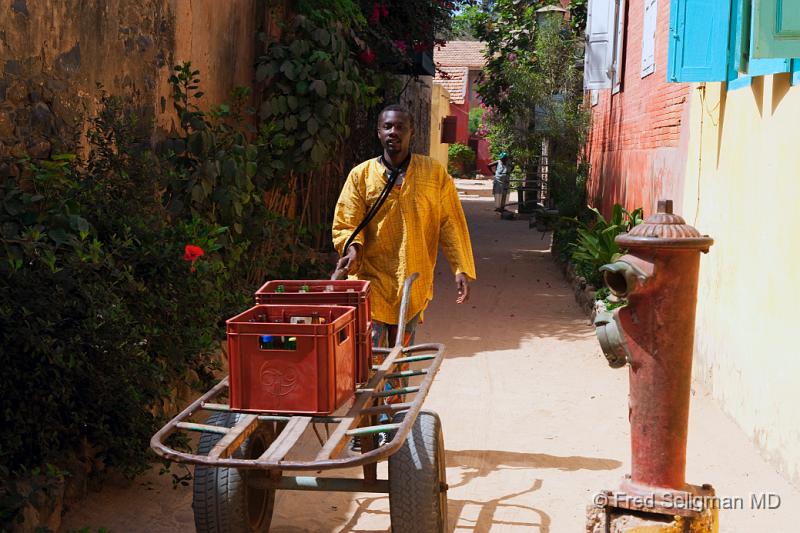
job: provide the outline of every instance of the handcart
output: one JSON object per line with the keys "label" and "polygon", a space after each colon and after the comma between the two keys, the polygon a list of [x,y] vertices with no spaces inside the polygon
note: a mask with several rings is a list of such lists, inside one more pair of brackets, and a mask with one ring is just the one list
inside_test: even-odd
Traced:
{"label": "handcart", "polygon": [[[297,490],[388,493],[392,532],[441,532],[447,529],[447,490],[443,438],[440,420],[436,413],[421,408],[443,359],[444,345],[433,343],[404,347],[402,343],[410,285],[418,275],[414,274],[404,283],[396,343],[392,349],[374,348],[375,353],[385,355],[383,362],[372,368],[373,373],[365,385],[356,388],[352,404],[342,416],[315,416],[235,411],[225,401],[229,383],[227,377],[191,404],[152,437],[151,446],[160,457],[176,462],[195,464],[193,505],[198,532],[252,532],[269,531],[276,490]],[[181,452],[165,443],[175,432],[201,432],[196,453]],[[321,444],[313,457],[297,458],[298,442],[310,425],[314,430]],[[284,475],[284,471],[315,473],[357,466],[363,467],[363,477],[347,478],[318,475]],[[407,383],[409,378],[420,383],[392,389],[385,387],[386,381],[400,379]],[[388,479],[377,479],[377,463],[388,459]],[[388,435],[388,442],[381,446],[376,444],[378,434]],[[359,439],[360,451],[352,452],[352,439]],[[326,429],[324,438],[316,427],[321,424]],[[400,398],[399,403],[388,403],[386,398]]]}

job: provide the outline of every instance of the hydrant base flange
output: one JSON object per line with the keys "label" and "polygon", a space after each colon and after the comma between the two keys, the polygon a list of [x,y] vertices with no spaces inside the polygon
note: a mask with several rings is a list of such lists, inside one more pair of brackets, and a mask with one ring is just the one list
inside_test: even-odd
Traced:
{"label": "hydrant base flange", "polygon": [[587,532],[592,533],[683,533],[687,531],[694,533],[718,533],[718,507],[715,503],[715,491],[710,485],[696,486],[687,484],[685,491],[668,490],[639,486],[626,479],[618,490],[605,490],[596,495],[593,504],[587,507]]}
{"label": "hydrant base flange", "polygon": [[618,491],[610,493],[617,507],[639,511],[678,516],[691,517],[699,516],[705,507],[712,504],[714,500],[715,492],[711,485],[705,484],[701,486],[686,484],[684,490],[648,486],[634,482],[627,476],[622,482]]}

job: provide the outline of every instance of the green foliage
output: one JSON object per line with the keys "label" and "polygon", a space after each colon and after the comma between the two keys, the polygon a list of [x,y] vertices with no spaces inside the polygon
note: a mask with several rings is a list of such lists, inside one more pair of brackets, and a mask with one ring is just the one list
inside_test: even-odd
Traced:
{"label": "green foliage", "polygon": [[[4,371],[0,379],[4,424],[15,429],[0,434],[0,464],[12,475],[48,462],[56,463],[66,454],[90,444],[104,462],[132,475],[148,466],[148,440],[163,421],[165,400],[178,382],[192,375],[190,386],[208,387],[217,368],[218,345],[224,337],[224,319],[245,307],[251,299],[253,268],[270,277],[319,275],[317,253],[305,244],[305,229],[265,208],[259,189],[276,178],[272,154],[281,141],[267,125],[256,132],[247,131],[238,118],[246,91],[238,90],[231,105],[221,105],[206,114],[197,108],[199,74],[188,64],[177,67],[172,82],[185,136],[169,143],[170,149],[160,155],[149,151],[134,115],[118,98],[105,97],[88,133],[89,153],[85,162],[70,154],[57,155],[47,161],[17,160],[24,173],[20,178],[0,178],[0,326]],[[188,244],[202,248],[203,255],[194,259],[185,255]],[[0,512],[14,515],[13,505],[0,504]]]}
{"label": "green foliage", "polygon": [[283,141],[282,151],[273,155],[275,168],[290,170],[302,173],[318,168],[330,158],[343,138],[349,136],[351,107],[358,104],[369,106],[376,104],[375,88],[367,84],[352,54],[349,34],[342,23],[319,22],[314,18],[298,15],[286,30],[281,40],[268,42],[263,56],[259,58],[256,73],[257,81],[267,83],[263,91],[260,118],[271,123],[275,135]]}
{"label": "green foliage", "polygon": [[433,50],[437,35],[450,28],[451,14],[459,2],[434,2],[430,0],[410,0],[402,2],[386,2],[343,0],[322,3],[305,0],[296,5],[297,15],[286,25],[278,41],[263,36],[266,44],[264,54],[258,59],[256,78],[263,86],[259,115],[262,120],[270,122],[275,135],[285,141],[281,149],[273,154],[274,164],[286,170],[303,174],[318,169],[340,152],[342,143],[351,133],[353,112],[357,109],[370,109],[382,103],[382,93],[392,85],[385,73],[407,72],[412,63],[414,53]]}
{"label": "green foliage", "polygon": [[448,146],[448,172],[452,175],[450,176],[458,177],[462,176],[467,169],[472,167],[475,163],[476,156],[474,151],[469,147],[460,143],[455,143]]}
{"label": "green foliage", "polygon": [[[146,466],[145,446],[159,419],[157,407],[174,383],[189,367],[207,378],[213,365],[209,357],[222,333],[215,324],[232,309],[241,305],[235,293],[228,293],[229,275],[218,238],[228,230],[199,221],[170,219],[161,203],[158,167],[150,154],[135,155],[127,144],[116,144],[125,128],[115,129],[110,117],[120,118],[112,101],[95,123],[91,138],[95,143],[84,171],[71,157],[57,157],[54,162],[28,163],[26,187],[7,177],[0,185],[0,221],[3,255],[0,265],[0,288],[5,296],[0,305],[0,331],[7,371],[0,377],[5,422],[16,430],[0,436],[0,462],[12,469],[54,461],[86,439],[101,450],[101,459],[132,474]],[[206,253],[193,272],[181,256],[188,242],[203,247]]]}
{"label": "green foliage", "polygon": [[207,113],[200,111],[195,101],[203,95],[198,91],[200,71],[192,70],[191,63],[187,62],[175,67],[175,73],[170,79],[173,90],[174,104],[184,130],[184,136],[177,150],[170,154],[170,161],[177,171],[169,181],[166,202],[172,215],[205,218],[208,222],[230,227],[234,236],[241,236],[245,230],[241,221],[251,219],[261,207],[261,191],[270,184],[275,172],[283,167],[272,159],[287,144],[286,140],[269,129],[263,127],[254,142],[249,142],[247,127],[243,122],[244,101],[249,98],[250,89],[242,88],[235,91],[233,105],[223,104]]}
{"label": "green foliage", "polygon": [[588,177],[588,164],[584,162],[576,165],[574,161],[565,161],[561,159],[555,159],[550,168],[550,185],[555,208],[561,216],[570,218],[581,217],[586,214],[586,184]]}
{"label": "green foliage", "polygon": [[592,224],[587,224],[577,219],[571,219],[576,225],[576,240],[570,244],[571,252],[571,259],[576,267],[576,271],[597,287],[601,284],[599,269],[603,265],[614,262],[624,253],[615,241],[616,236],[629,230],[641,222],[643,212],[642,208],[638,208],[631,212],[626,211],[620,204],[614,204],[610,220],[606,220],[597,208],[590,208],[596,217]]}
{"label": "green foliage", "polygon": [[472,107],[469,112],[469,131],[472,136],[478,134],[482,124],[483,117],[485,110],[480,107]]}
{"label": "green foliage", "polygon": [[448,40],[461,40],[472,41],[479,40],[474,30],[474,20],[479,17],[482,11],[479,5],[467,5],[462,8],[461,11],[454,15],[452,21],[451,28]]}
{"label": "green foliage", "polygon": [[571,0],[569,5],[570,13],[570,23],[571,27],[576,34],[581,34],[585,29],[587,18],[587,8],[588,0]]}
{"label": "green foliage", "polygon": [[505,150],[509,152],[524,174],[531,174],[538,164],[544,139],[549,146],[548,160],[554,177],[561,182],[551,187],[552,197],[556,204],[585,205],[581,198],[583,192],[577,185],[579,174],[576,168],[588,129],[589,113],[583,104],[582,73],[575,65],[581,50],[579,35],[556,15],[537,21],[536,10],[549,2],[528,3],[511,0],[495,0],[483,12],[468,12],[473,30],[486,44],[485,56],[488,61],[477,91],[487,109],[483,119],[489,125],[487,138],[493,151]]}

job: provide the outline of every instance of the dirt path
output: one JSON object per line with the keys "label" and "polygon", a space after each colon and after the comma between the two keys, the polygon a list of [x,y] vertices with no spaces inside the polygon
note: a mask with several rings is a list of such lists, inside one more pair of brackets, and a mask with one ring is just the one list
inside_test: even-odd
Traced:
{"label": "dirt path", "polygon": [[[459,182],[472,236],[479,277],[468,305],[456,306],[452,276],[444,261],[437,268],[436,297],[417,336],[417,342],[443,342],[448,353],[425,406],[441,414],[445,435],[449,497],[449,524],[454,531],[508,531],[583,532],[585,509],[596,490],[615,487],[628,468],[627,371],[610,369],[602,357],[592,329],[573,300],[571,291],[548,256],[549,240],[528,228],[527,221],[501,221],[492,210],[489,182]],[[689,483],[713,483],[719,495],[746,498],[745,510],[720,511],[721,532],[791,532],[797,530],[793,509],[800,509],[800,494],[763,462],[745,436],[700,392],[693,396],[687,474]],[[128,486],[109,486],[66,515],[64,531],[88,526],[118,532],[193,532],[190,488],[171,489],[170,481],[154,471]],[[388,498],[365,494],[279,493],[273,528],[276,532],[327,531],[388,531]],[[750,493],[774,492],[782,497],[777,510],[750,510]]]}

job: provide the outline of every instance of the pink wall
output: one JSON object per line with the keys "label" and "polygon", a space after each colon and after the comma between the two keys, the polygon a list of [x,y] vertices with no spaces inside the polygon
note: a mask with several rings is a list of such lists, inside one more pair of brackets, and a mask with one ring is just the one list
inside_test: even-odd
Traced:
{"label": "pink wall", "polygon": [[590,165],[590,176],[587,184],[589,203],[608,215],[614,203],[620,203],[628,209],[643,207],[646,214],[652,213],[659,198],[668,198],[675,202],[675,212],[680,214],[682,210],[683,185],[688,145],[688,106],[689,84],[666,83],[668,33],[669,27],[669,2],[659,2],[655,47],[656,71],[642,79],[640,74],[642,45],[643,6],[642,2],[629,2],[625,41],[625,54],[622,91],[612,96],[610,89],[599,90],[599,103],[592,108],[592,121],[587,148]]}

